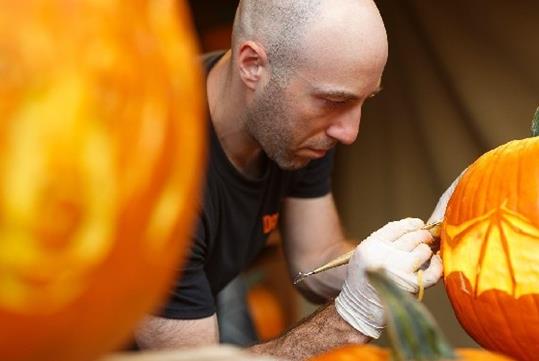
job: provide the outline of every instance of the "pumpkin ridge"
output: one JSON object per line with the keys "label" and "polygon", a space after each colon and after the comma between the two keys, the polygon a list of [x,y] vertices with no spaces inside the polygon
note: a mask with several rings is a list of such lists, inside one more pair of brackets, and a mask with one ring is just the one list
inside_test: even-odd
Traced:
{"label": "pumpkin ridge", "polygon": [[[461,214],[463,213],[468,214],[473,213],[473,208],[471,208],[474,203],[475,205],[476,198],[479,194],[478,189],[480,189],[482,185],[482,183],[477,183],[479,184],[475,185],[475,189],[472,189],[473,193],[472,194],[471,201],[468,205],[464,204],[459,204],[459,209],[461,209]],[[477,169],[473,169],[471,173],[470,174],[470,178],[473,178],[475,174],[477,171]],[[467,189],[463,189],[463,193],[465,194],[466,190]],[[459,220],[460,218],[460,213],[459,215]]]}
{"label": "pumpkin ridge", "polygon": [[[503,169],[505,165],[504,162],[504,157],[506,154],[506,150],[508,147],[508,143],[498,148],[498,150],[493,154],[495,155],[494,159],[491,163],[491,172],[488,177],[489,181],[488,188],[491,192],[485,195],[486,198],[492,198],[492,183],[498,179],[500,165]],[[503,182],[498,182],[498,184],[493,183],[497,185],[494,190],[496,195],[499,197],[503,194],[503,190],[502,186]],[[501,200],[498,200],[499,198],[496,198],[497,202],[495,203],[498,204],[505,202],[505,199]],[[484,208],[487,202],[482,202]]]}
{"label": "pumpkin ridge", "polygon": [[[530,343],[530,336],[528,335],[532,335],[534,334],[534,330],[530,327],[530,323],[528,322],[529,318],[529,314],[527,314],[522,313],[518,315],[519,325],[521,329],[525,330],[526,338],[521,342],[524,342],[524,346],[521,345],[521,350],[524,356],[526,356],[526,345]],[[528,359],[528,361],[534,361],[529,359]],[[532,299],[535,297],[531,297]],[[537,332],[536,329],[535,332]],[[526,359],[526,357],[523,358]]]}
{"label": "pumpkin ridge", "polygon": [[[531,295],[531,302],[536,306],[533,308],[535,312],[535,319],[539,318],[539,304],[537,300],[539,299],[539,295]],[[527,328],[529,327],[529,323],[527,322],[525,322]],[[529,315],[525,315],[528,316],[529,318]]]}
{"label": "pumpkin ridge", "polygon": [[[529,328],[529,326],[530,326],[528,321],[529,315],[523,313],[519,313],[517,317],[519,328],[526,331],[526,335],[533,334],[534,330]],[[525,361],[527,356],[526,351],[526,347],[525,345],[529,343],[529,336],[528,336],[523,340],[520,341],[524,343],[524,347],[521,343],[520,348],[520,349],[525,358],[523,358]],[[529,359],[526,361],[534,361]],[[525,297],[524,295],[523,298]]]}
{"label": "pumpkin ridge", "polygon": [[[494,336],[494,332],[491,331],[493,330],[486,330],[485,328],[485,332],[489,340],[491,345],[495,345],[497,350],[503,350],[504,343],[500,344]],[[483,329],[483,323],[482,316],[481,318],[482,313],[477,313],[477,307],[481,307],[481,305],[477,304],[473,304],[472,306],[474,310],[478,316],[479,323],[478,323]],[[497,309],[498,308],[499,313],[503,314],[503,311],[500,310],[498,299],[496,296],[497,295],[493,295],[489,297],[494,300],[495,300]],[[514,339],[510,338],[511,339],[504,341],[507,342],[511,342],[516,345],[519,346],[517,345]],[[507,322],[508,320],[505,314],[504,313],[504,318]]]}
{"label": "pumpkin ridge", "polygon": [[[493,297],[496,303],[497,308],[500,310],[506,322],[507,325],[512,324],[512,320],[503,306],[503,305],[500,304],[500,299],[499,301],[498,295],[494,294]],[[510,333],[510,337],[509,339],[517,346],[510,349],[514,350],[518,350],[519,354],[519,360],[521,357],[524,361],[525,360],[527,359],[526,354],[522,354],[523,348],[521,344],[519,339],[515,337]],[[506,349],[505,346],[506,346],[505,342],[507,342],[507,339],[505,339],[503,344],[502,345],[497,347],[497,349],[503,351],[504,353]],[[533,360],[528,360],[531,361]]]}
{"label": "pumpkin ridge", "polygon": [[[481,318],[474,304],[470,302],[463,302],[468,307],[464,307],[460,302],[453,306],[453,308],[460,309],[460,312],[456,312],[455,315],[459,321],[460,325],[465,325],[471,322],[474,326],[472,330],[466,330],[473,338],[478,337],[473,333],[476,333],[480,335],[482,339],[488,339],[491,344],[493,343],[490,333],[485,327],[481,321]],[[462,315],[466,312],[462,312],[467,308],[470,309],[472,314],[473,319],[468,321],[468,320],[462,318]],[[452,273],[456,274],[455,275],[460,273],[461,281],[464,277],[464,280],[470,282],[463,274],[461,271],[456,271]],[[474,297],[471,294],[470,297]]]}

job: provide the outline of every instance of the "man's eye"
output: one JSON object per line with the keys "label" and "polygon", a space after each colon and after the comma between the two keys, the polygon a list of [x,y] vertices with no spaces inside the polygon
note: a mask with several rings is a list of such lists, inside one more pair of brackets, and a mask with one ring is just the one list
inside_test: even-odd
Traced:
{"label": "man's eye", "polygon": [[346,100],[330,99],[324,99],[324,104],[329,107],[332,107],[341,106],[345,104],[347,104],[347,102]]}

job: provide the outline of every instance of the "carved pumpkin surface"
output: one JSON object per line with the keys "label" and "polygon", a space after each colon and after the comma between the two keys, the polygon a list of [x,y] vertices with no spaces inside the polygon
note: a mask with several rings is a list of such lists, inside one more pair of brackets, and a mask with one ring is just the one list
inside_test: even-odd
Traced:
{"label": "carved pumpkin surface", "polygon": [[140,317],[159,303],[176,273],[193,219],[202,168],[204,134],[199,70],[186,9],[173,0],[76,0],[72,1],[0,0],[0,179],[0,360],[89,360],[123,342]]}
{"label": "carved pumpkin surface", "polygon": [[483,347],[510,355],[521,360],[536,360],[539,353],[539,139],[531,138],[526,140],[514,141],[499,147],[478,159],[466,172],[457,187],[448,205],[442,232],[442,255],[444,267],[444,279],[447,291],[457,317],[466,331]]}

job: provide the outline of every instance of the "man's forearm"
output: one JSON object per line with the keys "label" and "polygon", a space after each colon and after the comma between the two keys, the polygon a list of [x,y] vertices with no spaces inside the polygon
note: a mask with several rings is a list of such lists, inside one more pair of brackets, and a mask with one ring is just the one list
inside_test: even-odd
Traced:
{"label": "man's forearm", "polygon": [[147,316],[140,324],[135,333],[135,339],[139,348],[144,349],[174,349],[204,346],[219,343],[219,338],[217,322],[217,317],[215,314],[210,317],[196,320],[178,320],[152,316]]}
{"label": "man's forearm", "polygon": [[294,361],[299,360],[303,360],[338,346],[351,343],[358,344],[367,343],[370,339],[353,328],[339,316],[333,302],[329,305],[325,306],[295,327],[280,337],[271,341],[251,347],[249,350],[255,353],[275,356]]}

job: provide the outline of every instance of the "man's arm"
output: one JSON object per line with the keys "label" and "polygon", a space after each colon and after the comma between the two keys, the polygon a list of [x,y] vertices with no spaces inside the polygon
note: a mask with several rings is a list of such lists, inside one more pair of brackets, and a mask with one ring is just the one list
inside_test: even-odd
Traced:
{"label": "man's arm", "polygon": [[[253,346],[248,350],[254,353],[276,356],[289,360],[303,360],[337,346],[349,343],[366,343],[368,338],[354,329],[338,315],[333,303],[325,306],[280,337],[265,343]],[[150,316],[145,319],[135,334],[137,345],[142,349],[177,349],[209,345],[218,343],[218,334],[217,319],[214,315],[208,318],[197,320],[176,320]]]}
{"label": "man's arm", "polygon": [[295,327],[290,330],[280,337],[263,344],[256,345],[250,348],[249,351],[259,354],[269,355],[282,358],[293,361],[298,360],[304,360],[338,346],[351,343],[358,344],[362,344],[367,342],[369,338],[353,328],[339,316],[333,303],[321,308],[315,313]]}
{"label": "man's arm", "polygon": [[[329,194],[323,197],[306,199],[298,198],[288,198],[284,201],[281,222],[281,230],[284,242],[284,248],[290,273],[292,277],[301,271],[309,271],[337,257],[354,249],[355,245],[345,240],[332,195]],[[337,295],[346,276],[346,266],[315,276],[310,277],[298,285],[298,289],[310,300],[318,303],[322,303]]]}
{"label": "man's arm", "polygon": [[144,320],[135,333],[135,339],[138,346],[142,349],[175,349],[217,344],[219,340],[219,335],[216,315],[209,316],[211,317],[195,320],[181,320],[161,318],[162,317],[149,316]]}

